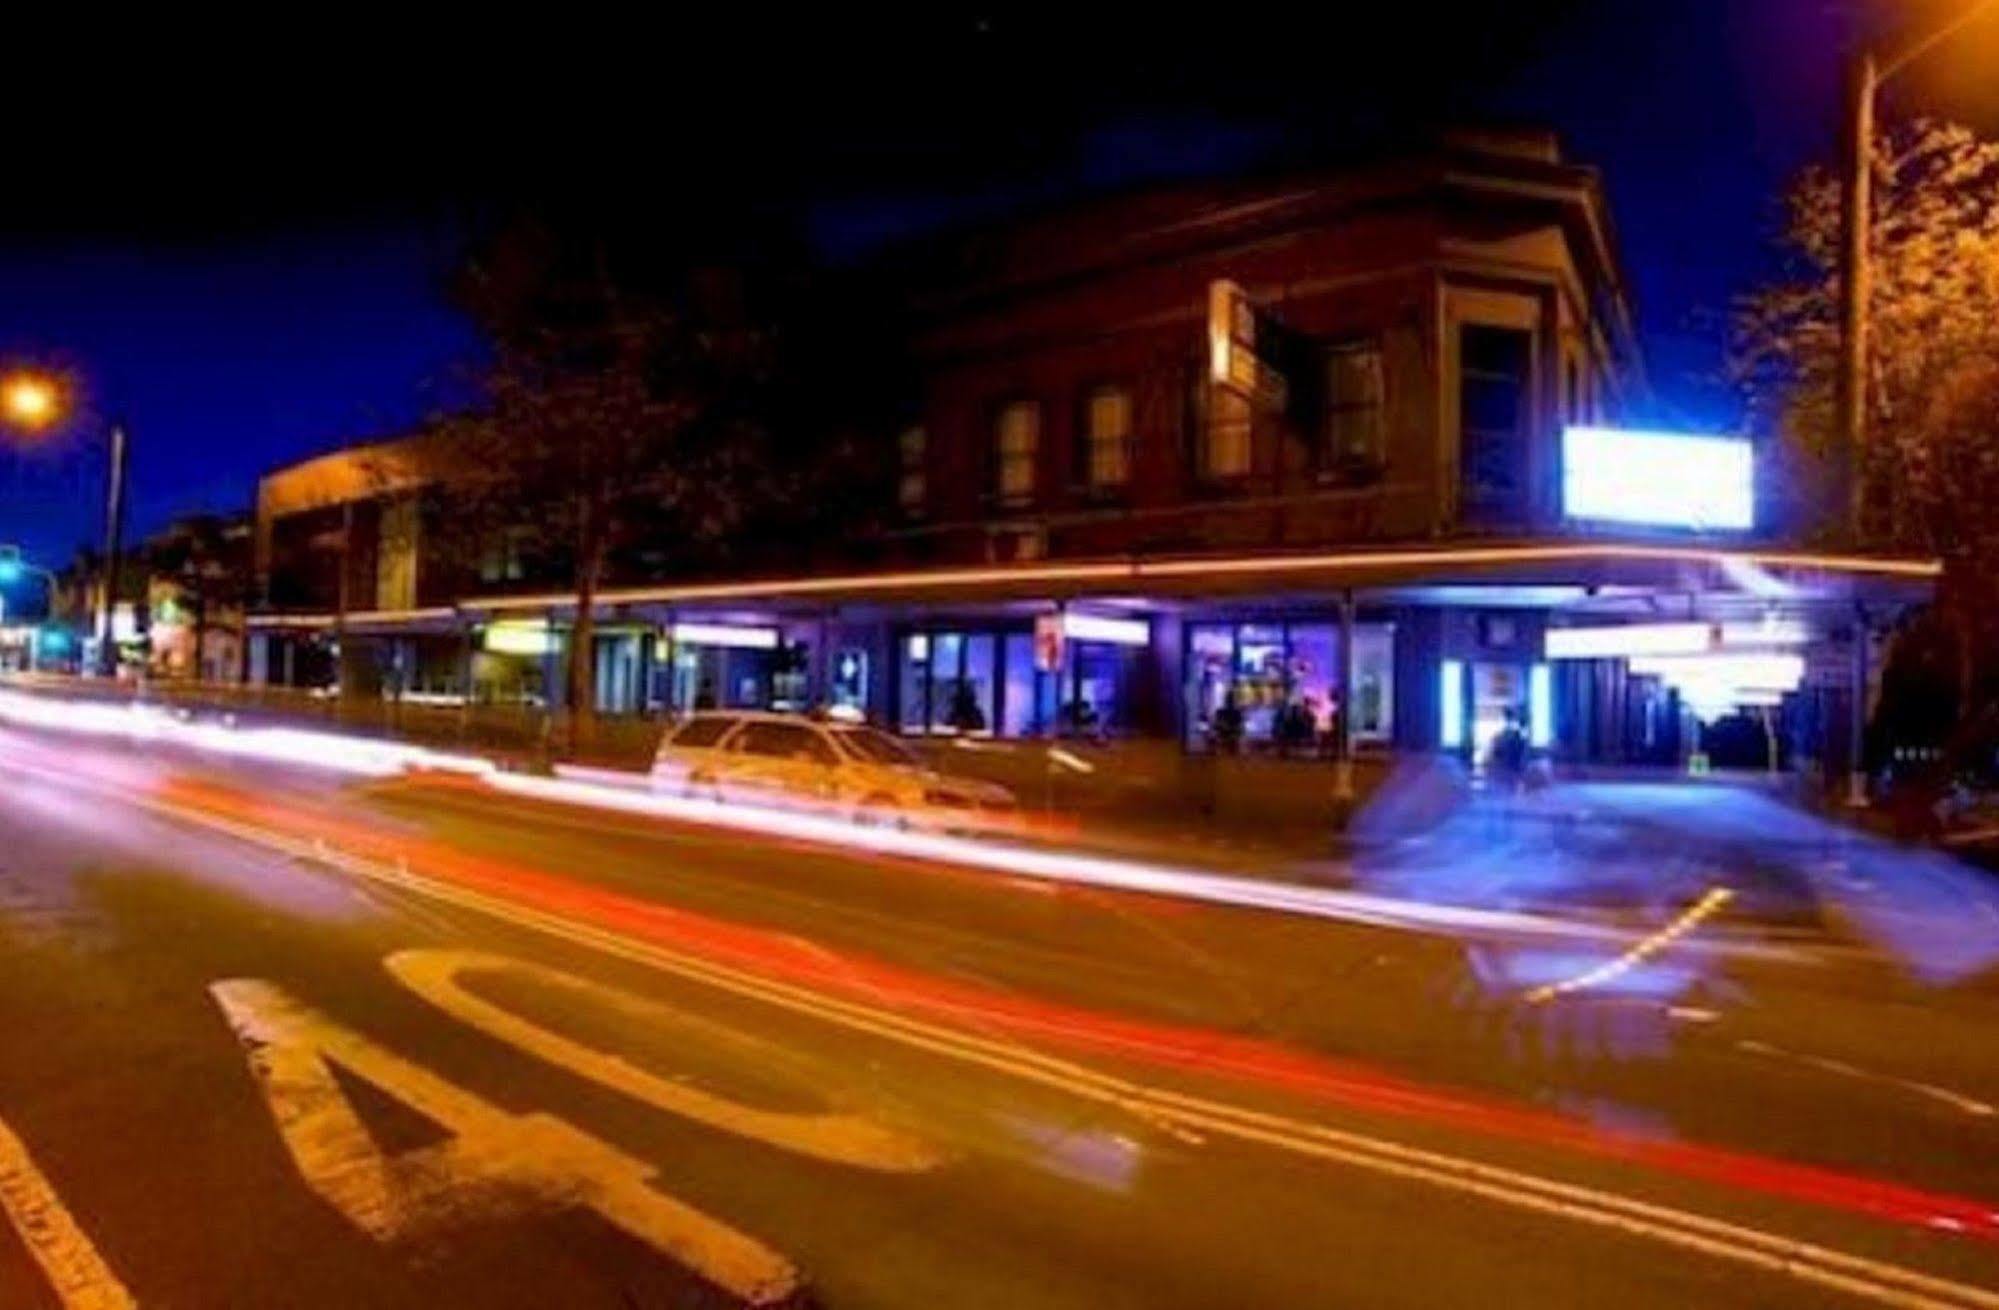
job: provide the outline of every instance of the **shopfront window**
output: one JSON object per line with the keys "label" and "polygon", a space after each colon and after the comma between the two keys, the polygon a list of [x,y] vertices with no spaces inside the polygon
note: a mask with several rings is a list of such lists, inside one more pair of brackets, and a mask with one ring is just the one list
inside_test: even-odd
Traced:
{"label": "shopfront window", "polygon": [[1137,654],[1134,647],[1104,642],[1076,641],[1070,645],[1068,693],[1060,721],[1064,731],[1085,736],[1109,736],[1129,730],[1130,691]]}
{"label": "shopfront window", "polygon": [[1354,690],[1352,699],[1353,735],[1359,741],[1384,742],[1392,740],[1394,721],[1394,627],[1390,624],[1356,626],[1354,645]]}
{"label": "shopfront window", "polygon": [[868,680],[869,654],[865,649],[857,647],[843,647],[834,654],[831,666],[832,672],[830,702],[834,707],[865,713],[868,701]]}
{"label": "shopfront window", "polygon": [[899,642],[897,727],[910,734],[965,733],[1020,737],[1065,733],[1106,734],[1128,730],[1140,648],[1106,641],[1072,640],[1059,672],[1039,668],[1032,632],[1018,629],[1003,631],[931,630],[906,634]]}
{"label": "shopfront window", "polygon": [[1053,720],[1053,706],[1044,704],[1044,686],[1049,679],[1035,667],[1033,634],[1025,632],[1006,633],[1003,639],[1003,663],[1004,675],[1001,688],[1000,735],[1010,737],[1039,735]]}
{"label": "shopfront window", "polygon": [[1359,741],[1388,740],[1393,730],[1393,625],[1357,624],[1354,631],[1354,684],[1350,706],[1341,688],[1340,629],[1336,622],[1197,623],[1188,627],[1185,690],[1187,744],[1197,747],[1221,744],[1308,753],[1331,749],[1343,707],[1353,714],[1352,735]]}
{"label": "shopfront window", "polygon": [[899,676],[899,726],[905,733],[963,733],[977,735],[992,733],[999,711],[999,635],[988,632],[937,631],[912,633],[903,639]]}

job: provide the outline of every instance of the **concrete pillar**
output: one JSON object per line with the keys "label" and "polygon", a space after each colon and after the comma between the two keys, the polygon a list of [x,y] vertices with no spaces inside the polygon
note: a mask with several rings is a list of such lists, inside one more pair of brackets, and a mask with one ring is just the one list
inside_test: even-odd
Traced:
{"label": "concrete pillar", "polygon": [[[807,700],[809,708],[820,708],[830,706],[832,699],[830,680],[832,668],[832,658],[830,647],[832,624],[830,610],[821,610],[817,616],[816,633],[809,659]],[[999,660],[1003,652],[996,654],[996,675],[1004,668]]]}
{"label": "concrete pillar", "polygon": [[673,610],[669,608],[660,627],[659,658],[666,671],[666,685],[664,701],[664,714],[670,720],[676,718],[684,708],[677,701],[678,655],[678,644],[673,635],[675,616]]}
{"label": "concrete pillar", "polygon": [[461,625],[459,637],[457,688],[460,696],[460,710],[459,714],[461,737],[469,730],[474,707],[475,687],[474,679],[476,651],[477,647],[474,625],[466,621]]}
{"label": "concrete pillar", "polygon": [[1342,592],[1340,600],[1339,675],[1340,703],[1336,726],[1334,792],[1335,800],[1345,803],[1354,800],[1353,743],[1355,602],[1352,589]]}
{"label": "concrete pillar", "polygon": [[1849,698],[1847,806],[1864,809],[1869,803],[1864,752],[1868,705],[1868,629],[1864,607],[1856,603],[1851,646],[1851,686]]}
{"label": "concrete pillar", "polygon": [[543,616],[548,636],[542,657],[543,692],[546,710],[551,714],[561,707],[564,698],[563,659],[566,640],[559,635],[556,611],[550,608]]}

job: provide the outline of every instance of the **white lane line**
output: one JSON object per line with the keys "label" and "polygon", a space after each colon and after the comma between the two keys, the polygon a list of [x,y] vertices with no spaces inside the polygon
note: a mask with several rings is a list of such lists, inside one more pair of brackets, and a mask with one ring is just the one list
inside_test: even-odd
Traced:
{"label": "white lane line", "polygon": [[[1143,1122],[1172,1121],[1184,1127],[1326,1160],[1620,1233],[1753,1268],[1900,1310],[1999,1310],[1999,1293],[1771,1232],[1598,1189],[1311,1122],[1292,1119],[1134,1083],[1013,1042],[994,1040],[767,979],[361,857],[331,851],[324,863],[351,874],[386,882],[677,976],[969,1064],[977,1065],[1133,1114]],[[137,803],[293,856],[303,853],[307,844],[253,826],[140,799]]]}
{"label": "white lane line", "polygon": [[1899,1076],[1872,1071],[1843,1060],[1795,1051],[1756,1039],[1741,1039],[1736,1042],[1737,1049],[1773,1058],[1786,1059],[1839,1076],[1896,1087],[1939,1102],[1967,1114],[1979,1117],[1989,1117],[1999,1114],[1999,1109],[1991,1104],[1941,1086]]}
{"label": "white lane line", "polygon": [[66,1310],[124,1310],[137,1304],[75,1221],[22,1142],[4,1122],[0,1120],[0,1206],[40,1267]]}
{"label": "white lane line", "polygon": [[[301,1177],[312,1190],[376,1240],[391,1243],[456,1225],[512,1216],[532,1208],[556,1210],[582,1205],[741,1300],[758,1307],[789,1302],[801,1284],[794,1265],[764,1244],[651,1185],[659,1171],[546,1112],[510,1113],[332,1020],[263,979],[227,979],[208,988],[242,1043],[280,1135]],[[333,1076],[335,1064],[454,1134],[447,1142],[386,1156]]]}
{"label": "white lane line", "polygon": [[776,1147],[826,1161],[891,1172],[920,1173],[940,1164],[940,1153],[912,1137],[847,1111],[790,1112],[758,1108],[654,1073],[622,1057],[560,1034],[466,988],[466,973],[502,974],[533,982],[655,1031],[694,1038],[714,1049],[731,1050],[745,1065],[810,1087],[814,1079],[782,1048],[680,1008],[529,961],[464,949],[409,949],[392,953],[383,963],[396,980],[461,1022],[555,1066],[614,1089],[661,1110]]}
{"label": "white lane line", "polygon": [[1133,1113],[1145,1123],[1166,1116],[1191,1127],[1433,1186],[1654,1241],[1852,1295],[1897,1310],[1999,1310],[1999,1293],[1755,1228],[1626,1196],[1302,1120],[1289,1119],[1133,1083],[1009,1041],[998,1041],[769,980],[560,916],[258,827],[143,796],[112,793],[128,804],[295,858],[314,859],[327,867],[408,890],[677,976],[966,1063],[974,1064]]}

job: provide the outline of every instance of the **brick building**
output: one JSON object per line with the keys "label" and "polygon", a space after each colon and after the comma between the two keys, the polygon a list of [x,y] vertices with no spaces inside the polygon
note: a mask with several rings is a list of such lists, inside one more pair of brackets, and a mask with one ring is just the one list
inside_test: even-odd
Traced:
{"label": "brick building", "polygon": [[[1429,149],[1323,176],[1152,192],[935,241],[890,269],[909,306],[916,385],[893,442],[893,523],[877,542],[827,544],[810,576],[711,580],[631,579],[603,594],[596,652],[600,709],[671,713],[698,704],[846,707],[909,733],[1135,735],[1254,750],[1445,749],[1477,758],[1509,719],[1554,754],[1577,760],[1675,762],[1695,748],[1694,725],[1754,712],[1772,751],[1837,755],[1875,630],[1928,588],[1930,562],[1800,553],[1758,532],[1751,443],[1640,432],[1649,401],[1599,177],[1534,136],[1456,136]],[[551,696],[570,602],[505,557],[473,573],[424,558],[421,442],[391,449],[401,473],[333,476],[344,456],[273,474],[260,494],[259,549],[271,601],[261,675],[274,677],[273,651],[321,645],[336,621],[349,652],[371,642],[394,681],[439,694]],[[347,583],[328,587],[325,534],[337,523]]]}

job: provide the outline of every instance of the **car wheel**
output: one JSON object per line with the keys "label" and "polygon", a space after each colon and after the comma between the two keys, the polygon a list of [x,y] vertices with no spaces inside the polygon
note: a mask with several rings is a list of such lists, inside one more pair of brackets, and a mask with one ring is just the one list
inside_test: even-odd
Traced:
{"label": "car wheel", "polygon": [[866,827],[890,827],[898,829],[907,829],[907,818],[893,798],[885,794],[874,794],[863,799],[854,812],[854,823]]}

